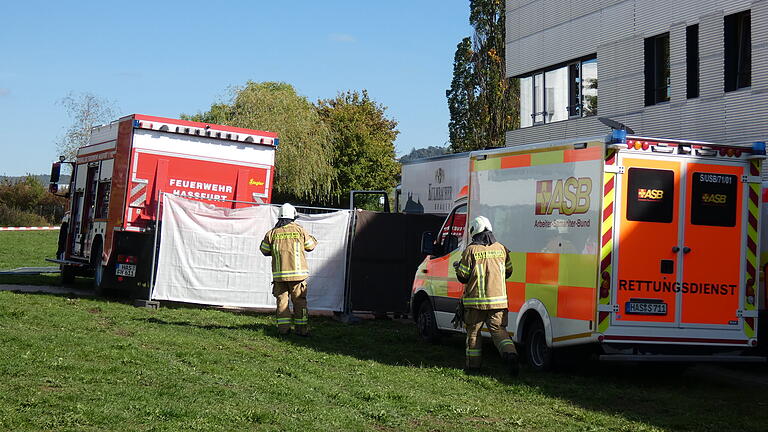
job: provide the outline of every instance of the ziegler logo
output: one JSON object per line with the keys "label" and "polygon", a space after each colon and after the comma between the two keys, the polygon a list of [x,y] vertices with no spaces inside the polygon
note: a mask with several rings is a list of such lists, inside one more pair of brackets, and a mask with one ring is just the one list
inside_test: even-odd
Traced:
{"label": "ziegler logo", "polygon": [[702,202],[710,204],[725,204],[727,200],[727,195],[722,194],[718,194],[704,193],[702,196]]}
{"label": "ziegler logo", "polygon": [[663,190],[657,189],[650,189],[638,188],[638,200],[643,201],[657,201],[663,199]]}
{"label": "ziegler logo", "polygon": [[443,181],[445,176],[444,170],[442,168],[438,168],[435,172],[435,182],[438,184],[442,184]]}
{"label": "ziegler logo", "polygon": [[587,212],[590,207],[590,196],[592,188],[592,179],[588,177],[576,178],[572,176],[566,179],[550,180],[540,181],[536,182],[536,202],[535,215],[551,215],[555,210],[562,215],[582,214]]}
{"label": "ziegler logo", "polygon": [[255,179],[251,179],[253,178],[249,179],[249,185],[259,186],[263,186],[264,184],[264,182],[253,180]]}

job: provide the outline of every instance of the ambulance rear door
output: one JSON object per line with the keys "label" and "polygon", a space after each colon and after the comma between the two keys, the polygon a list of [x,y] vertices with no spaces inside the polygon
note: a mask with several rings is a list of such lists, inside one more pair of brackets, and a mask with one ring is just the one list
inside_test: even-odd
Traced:
{"label": "ambulance rear door", "polygon": [[[669,336],[680,335],[679,331],[667,332],[661,329],[697,329],[742,330],[740,312],[743,298],[740,287],[744,286],[747,201],[748,185],[745,181],[748,170],[745,161],[645,152],[623,151],[618,158],[624,173],[617,176],[617,182],[614,254],[617,258],[612,302],[614,306],[611,325],[655,327],[660,331],[647,333],[668,341],[684,341]],[[685,334],[699,338],[698,332],[693,330]]]}

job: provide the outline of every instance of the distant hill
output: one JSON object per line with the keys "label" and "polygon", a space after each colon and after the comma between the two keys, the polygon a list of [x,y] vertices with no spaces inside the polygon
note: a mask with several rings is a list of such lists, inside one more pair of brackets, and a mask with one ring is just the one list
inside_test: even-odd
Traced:
{"label": "distant hill", "polygon": [[448,153],[448,147],[430,146],[429,147],[416,149],[415,147],[409,154],[402,156],[399,160],[400,163],[408,162],[413,160],[430,157],[438,156]]}
{"label": "distant hill", "polygon": [[[12,184],[18,183],[26,178],[27,176],[0,176],[0,183],[8,181]],[[50,178],[50,174],[41,174],[37,175],[33,175],[39,182],[45,186],[47,186],[49,182]],[[70,175],[61,175],[60,179],[59,184],[68,184],[70,180]]]}

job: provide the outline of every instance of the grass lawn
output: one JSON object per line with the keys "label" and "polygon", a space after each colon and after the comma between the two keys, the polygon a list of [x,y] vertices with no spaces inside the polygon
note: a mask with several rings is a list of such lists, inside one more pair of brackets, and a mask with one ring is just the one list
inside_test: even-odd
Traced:
{"label": "grass lawn", "polygon": [[[59,230],[49,231],[0,231],[0,270],[9,270],[21,267],[49,267],[56,265],[45,260],[45,258],[54,258],[56,254]],[[59,274],[43,274],[41,275],[0,275],[0,284],[50,285],[59,285]]]}
{"label": "grass lawn", "polygon": [[654,431],[658,430],[725,431],[765,430],[768,420],[768,404],[764,388],[722,382],[661,369],[597,364],[578,372],[535,374],[524,368],[519,379],[509,378],[490,345],[485,345],[487,376],[466,376],[462,373],[463,341],[460,337],[449,337],[442,345],[428,346],[416,343],[413,325],[390,321],[368,321],[352,327],[326,318],[312,319],[312,338],[278,338],[272,315],[245,314],[209,309],[178,308],[140,309],[116,301],[48,295],[0,292],[0,430],[130,430],[134,431],[219,430],[311,431],[315,430],[520,431]]}
{"label": "grass lawn", "polygon": [[[27,431],[124,431],[231,430],[298,431],[331,430],[428,431],[765,431],[768,424],[768,399],[765,386],[728,382],[723,379],[672,369],[594,363],[567,373],[536,374],[524,368],[519,379],[511,379],[490,345],[485,345],[487,375],[466,377],[461,370],[464,348],[461,336],[448,337],[442,345],[428,346],[416,342],[413,325],[390,321],[367,321],[351,327],[323,317],[311,320],[312,338],[278,338],[273,316],[205,309],[185,308],[138,309],[120,301],[41,294],[0,293],[0,430]],[[57,232],[0,232],[0,269],[47,265],[43,259],[55,253]],[[0,283],[58,284],[56,275],[0,277]]]}

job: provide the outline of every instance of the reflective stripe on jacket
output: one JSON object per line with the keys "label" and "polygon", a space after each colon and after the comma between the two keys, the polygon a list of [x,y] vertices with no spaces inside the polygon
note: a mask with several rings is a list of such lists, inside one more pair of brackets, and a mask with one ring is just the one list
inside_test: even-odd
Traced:
{"label": "reflective stripe on jacket", "polygon": [[272,267],[273,281],[280,282],[293,282],[305,280],[309,275],[309,271],[305,255],[305,251],[312,251],[317,245],[316,239],[308,233],[298,223],[292,222],[284,226],[268,231],[260,245],[260,251],[266,256],[272,256]]}
{"label": "reflective stripe on jacket", "polygon": [[508,303],[506,293],[506,280],[512,273],[512,265],[508,251],[504,246],[497,242],[487,246],[479,245],[470,245],[464,251],[456,271],[457,277],[465,286],[462,302],[466,308],[481,309],[508,309]]}

